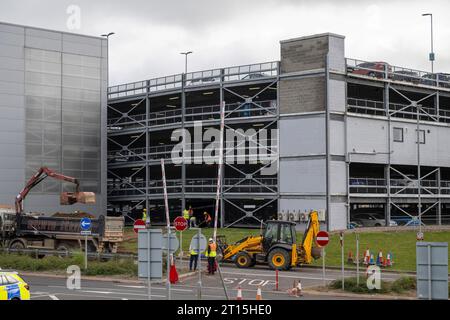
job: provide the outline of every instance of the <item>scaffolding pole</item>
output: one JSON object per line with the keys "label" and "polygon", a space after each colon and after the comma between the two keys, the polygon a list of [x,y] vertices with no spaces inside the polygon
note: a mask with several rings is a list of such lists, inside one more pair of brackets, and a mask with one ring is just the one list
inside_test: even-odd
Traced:
{"label": "scaffolding pole", "polygon": [[214,228],[213,239],[216,244],[217,229],[219,209],[220,196],[221,184],[222,180],[223,162],[223,152],[224,134],[224,130],[225,108],[225,101],[221,101],[221,111],[220,113],[221,117],[220,128],[220,143],[219,148],[218,171],[217,185],[216,196],[215,208],[214,221]]}

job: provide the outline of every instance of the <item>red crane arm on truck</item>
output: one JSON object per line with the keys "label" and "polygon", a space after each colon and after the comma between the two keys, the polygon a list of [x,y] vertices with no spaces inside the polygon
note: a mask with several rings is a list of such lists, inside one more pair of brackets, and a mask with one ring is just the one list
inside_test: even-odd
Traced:
{"label": "red crane arm on truck", "polygon": [[80,194],[79,189],[79,181],[75,178],[63,175],[55,172],[46,167],[42,167],[27,183],[25,187],[22,190],[17,196],[15,200],[15,204],[16,214],[19,215],[23,212],[23,207],[22,203],[25,198],[32,188],[39,184],[43,180],[47,177],[51,177],[56,179],[73,183],[76,185],[76,190],[75,195],[68,193],[62,193],[66,196],[67,202],[61,204],[71,204],[76,202],[76,195]]}

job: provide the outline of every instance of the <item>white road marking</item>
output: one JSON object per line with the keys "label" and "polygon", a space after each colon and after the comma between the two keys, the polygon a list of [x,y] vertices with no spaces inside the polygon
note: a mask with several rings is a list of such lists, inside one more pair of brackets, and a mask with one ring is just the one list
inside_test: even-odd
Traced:
{"label": "white road marking", "polygon": [[101,291],[87,290],[80,290],[83,292],[93,293],[104,294],[112,294],[112,292],[105,291]]}
{"label": "white road marking", "polygon": [[53,300],[59,300],[59,298],[54,295],[49,295],[49,297]]}
{"label": "white road marking", "polygon": [[140,289],[146,288],[146,286],[142,286],[130,285],[116,285],[119,287],[131,288]]}

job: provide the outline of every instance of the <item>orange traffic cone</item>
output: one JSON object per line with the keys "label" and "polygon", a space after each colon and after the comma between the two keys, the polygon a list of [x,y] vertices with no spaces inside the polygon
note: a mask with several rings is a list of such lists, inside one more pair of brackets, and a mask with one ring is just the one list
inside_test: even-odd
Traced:
{"label": "orange traffic cone", "polygon": [[387,266],[392,266],[391,255],[392,254],[388,253],[386,258],[387,262],[386,261]]}
{"label": "orange traffic cone", "polygon": [[385,267],[383,268],[387,267],[387,259],[383,259],[382,267]]}
{"label": "orange traffic cone", "polygon": [[367,248],[366,252],[365,250],[364,259],[364,265],[368,265],[369,264],[370,256],[370,250]]}
{"label": "orange traffic cone", "polygon": [[243,300],[242,291],[241,287],[239,286],[237,290],[238,290],[237,292],[237,296],[236,300]]}
{"label": "orange traffic cone", "polygon": [[350,249],[348,256],[347,263],[352,264],[355,262],[352,254],[352,252]]}
{"label": "orange traffic cone", "polygon": [[262,287],[258,286],[256,297],[256,300],[262,300],[262,295],[261,288]]}

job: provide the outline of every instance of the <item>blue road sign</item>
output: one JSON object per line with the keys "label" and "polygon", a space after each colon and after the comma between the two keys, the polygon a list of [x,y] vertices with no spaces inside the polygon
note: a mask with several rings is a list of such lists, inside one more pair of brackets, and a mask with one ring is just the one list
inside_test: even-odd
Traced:
{"label": "blue road sign", "polygon": [[91,219],[86,217],[81,219],[80,224],[81,229],[85,231],[86,230],[90,230],[91,226]]}

